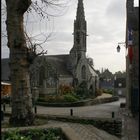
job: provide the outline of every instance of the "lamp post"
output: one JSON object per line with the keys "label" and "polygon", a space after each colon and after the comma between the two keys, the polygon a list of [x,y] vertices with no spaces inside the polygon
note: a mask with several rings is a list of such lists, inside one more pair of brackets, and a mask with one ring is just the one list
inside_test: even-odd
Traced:
{"label": "lamp post", "polygon": [[121,48],[120,45],[124,45],[125,48],[125,42],[119,42],[117,48],[116,48],[118,53],[119,51],[120,53]]}
{"label": "lamp post", "polygon": [[[130,53],[126,54],[126,101],[128,111],[130,109],[131,112],[133,115],[132,111],[133,113],[132,102],[132,96],[133,88],[133,84],[132,79],[133,81],[133,74],[132,76],[133,72],[133,67],[131,63],[130,62],[130,58],[129,54]],[[116,48],[118,53],[119,51],[120,53],[120,45],[124,45],[124,48],[127,44],[124,42],[119,42],[117,48]]]}

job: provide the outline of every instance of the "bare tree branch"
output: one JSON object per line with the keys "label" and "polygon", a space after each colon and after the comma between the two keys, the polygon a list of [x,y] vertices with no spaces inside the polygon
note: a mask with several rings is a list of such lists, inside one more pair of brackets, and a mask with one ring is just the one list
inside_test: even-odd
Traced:
{"label": "bare tree branch", "polygon": [[[39,15],[41,19],[49,19],[49,17],[56,17],[64,15],[59,12],[62,12],[66,8],[68,4],[71,0],[41,0],[32,0],[32,2],[30,6],[27,10],[27,18],[28,16],[28,14],[32,14],[32,10],[33,10]],[[44,51],[42,47],[41,46],[48,41],[49,41],[53,33],[53,31],[47,35],[43,33],[41,33],[37,35],[27,35],[27,31],[26,31],[25,35],[26,39],[26,43],[28,44],[29,51],[30,49],[32,53],[33,52],[37,55],[42,55],[47,53],[47,51]],[[5,3],[2,3],[3,9],[2,7],[3,13],[3,15],[6,15],[6,7]],[[8,36],[4,33],[1,33],[2,37],[6,37]],[[28,17],[27,20],[25,22],[26,27],[29,22]],[[11,28],[14,28],[15,25],[10,24]],[[51,15],[48,11],[50,10],[52,13]],[[39,50],[41,49],[42,51],[37,52],[37,50]],[[55,10],[54,11],[54,12],[51,11]],[[40,25],[39,27],[41,27]],[[58,14],[55,14],[56,13]],[[39,39],[40,38],[42,39]]]}

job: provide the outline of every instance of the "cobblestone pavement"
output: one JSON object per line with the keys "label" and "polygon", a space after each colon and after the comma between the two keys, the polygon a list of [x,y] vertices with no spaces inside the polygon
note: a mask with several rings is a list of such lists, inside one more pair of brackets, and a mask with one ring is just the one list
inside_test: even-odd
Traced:
{"label": "cobblestone pavement", "polygon": [[[98,129],[91,125],[88,125],[76,123],[70,123],[66,122],[68,123],[64,123],[62,124],[68,125],[74,132],[75,133],[77,134],[80,139],[78,140],[121,140],[115,136],[112,135],[102,130]],[[48,122],[54,125],[57,124],[57,125],[60,124],[63,122],[52,121]]]}
{"label": "cobblestone pavement", "polygon": [[[128,115],[128,111],[124,110],[126,109],[121,109],[119,113],[120,117],[122,117],[123,125],[122,132],[123,130],[122,135],[123,135],[121,139],[118,138],[109,134],[104,131],[100,130],[96,128],[91,125],[86,125],[74,123],[67,123],[77,134],[81,136],[81,139],[79,140],[139,140],[139,116],[138,114],[135,118],[130,115]],[[55,122],[54,120],[53,122]]]}

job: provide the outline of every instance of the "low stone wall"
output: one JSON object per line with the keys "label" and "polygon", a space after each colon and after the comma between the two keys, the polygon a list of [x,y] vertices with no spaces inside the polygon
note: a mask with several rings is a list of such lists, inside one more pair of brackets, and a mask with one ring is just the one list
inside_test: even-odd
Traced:
{"label": "low stone wall", "polygon": [[58,116],[54,115],[35,115],[40,118],[45,118],[50,120],[54,120],[66,122],[79,123],[85,124],[89,124],[94,126],[99,129],[101,129],[107,132],[120,138],[122,135],[122,120],[120,119],[104,118],[92,118],[72,116],[60,116],[56,115]]}
{"label": "low stone wall", "polygon": [[94,105],[98,104],[107,103],[115,101],[118,101],[119,99],[119,97],[117,96],[112,96],[114,97],[109,97],[97,99],[90,99],[76,102],[68,103],[53,103],[39,102],[35,103],[38,105],[52,107],[72,107],[83,106]]}
{"label": "low stone wall", "polygon": [[[66,116],[60,115],[62,116],[56,115],[44,115],[36,114],[36,117],[39,118],[51,120],[54,120],[66,122],[78,123],[85,124],[89,124],[94,126],[99,129],[101,129],[107,132],[120,138],[122,135],[122,120],[117,118],[118,119],[112,118],[97,118],[93,117],[95,118],[86,117],[70,116]],[[9,113],[5,113],[5,116],[9,116],[11,114]]]}

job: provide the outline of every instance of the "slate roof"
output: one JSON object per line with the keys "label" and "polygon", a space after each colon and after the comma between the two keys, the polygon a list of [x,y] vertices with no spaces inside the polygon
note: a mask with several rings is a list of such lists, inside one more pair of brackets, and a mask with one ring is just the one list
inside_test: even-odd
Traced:
{"label": "slate roof", "polygon": [[70,62],[69,55],[48,55],[47,57],[46,55],[46,60],[50,63],[52,67],[56,68],[59,75],[63,75],[72,76],[72,74],[70,70],[71,69],[70,66]]}
{"label": "slate roof", "polygon": [[89,70],[93,77],[94,76],[98,76],[98,75],[95,71],[93,67],[91,67],[88,63]]}
{"label": "slate roof", "polygon": [[[72,76],[72,74],[70,70],[71,69],[69,63],[70,65],[69,55],[47,55],[45,56],[39,56],[39,60],[42,57],[42,58],[45,57],[46,61],[51,64],[52,67],[56,68],[59,75]],[[9,58],[5,58],[1,60],[1,81],[9,81],[10,72],[9,63],[8,65],[9,61]]]}
{"label": "slate roof", "polygon": [[10,63],[9,58],[5,58],[1,60],[1,81],[9,81],[10,72],[9,63],[9,61]]}
{"label": "slate roof", "polygon": [[[39,59],[43,59],[45,56],[45,60],[50,64],[51,64],[52,67],[56,69],[58,74],[61,76],[66,76],[70,77],[68,76],[72,77],[70,62],[70,59],[69,54],[65,54],[67,55],[52,55],[40,56],[34,60],[37,61]],[[1,63],[2,71],[1,73],[2,77],[1,75],[2,79],[0,80],[4,81],[8,81],[9,80],[10,72],[9,66],[8,62],[9,64],[9,60],[7,57],[6,59],[2,59]],[[89,69],[91,73],[93,76],[97,76],[97,75],[93,68],[92,69],[90,65],[89,68]]]}

